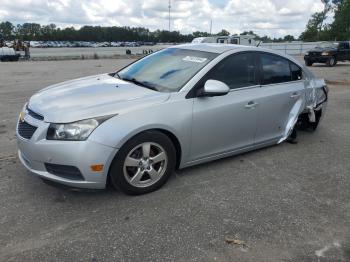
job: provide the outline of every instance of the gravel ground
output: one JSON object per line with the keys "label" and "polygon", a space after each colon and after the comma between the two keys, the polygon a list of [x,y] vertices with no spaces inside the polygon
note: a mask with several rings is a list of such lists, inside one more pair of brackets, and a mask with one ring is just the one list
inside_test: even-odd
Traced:
{"label": "gravel ground", "polygon": [[[109,72],[126,64],[131,60],[107,60],[50,61],[14,63],[0,63],[0,261],[228,261],[341,262],[350,261],[350,94],[350,63],[331,68],[316,66],[310,68],[319,76],[330,81],[330,96],[327,113],[316,133],[300,132],[298,145],[284,144],[178,171],[162,189],[151,194],[134,197],[127,196],[111,189],[98,191],[76,190],[45,184],[40,179],[28,174],[16,157],[15,127],[18,114],[25,101],[36,91],[48,85],[69,79],[102,72]],[[239,240],[234,244],[225,243],[227,238]]]}
{"label": "gravel ground", "polygon": [[77,48],[79,47],[69,48],[31,48],[30,50],[31,58],[37,60],[57,59],[70,58],[79,58],[83,57],[87,58],[91,58],[95,56],[102,58],[108,58],[118,56],[122,56],[126,54],[126,50],[129,49],[133,55],[138,54],[142,54],[144,50],[151,50],[156,51],[167,47],[169,45],[156,45],[152,46],[128,47],[101,47],[97,48],[87,47]]}

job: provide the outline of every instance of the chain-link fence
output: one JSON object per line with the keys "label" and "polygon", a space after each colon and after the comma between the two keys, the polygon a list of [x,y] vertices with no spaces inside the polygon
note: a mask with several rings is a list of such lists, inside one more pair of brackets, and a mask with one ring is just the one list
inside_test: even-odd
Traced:
{"label": "chain-link fence", "polygon": [[314,48],[322,42],[292,42],[290,43],[261,43],[260,46],[261,47],[278,51],[286,54],[293,55],[301,55],[305,54],[309,50]]}

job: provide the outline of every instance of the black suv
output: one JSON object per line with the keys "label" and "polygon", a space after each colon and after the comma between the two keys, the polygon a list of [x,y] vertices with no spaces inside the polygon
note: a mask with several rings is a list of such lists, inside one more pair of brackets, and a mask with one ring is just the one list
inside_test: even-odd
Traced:
{"label": "black suv", "polygon": [[336,65],[338,61],[350,61],[350,41],[341,41],[343,42],[334,43],[330,43],[326,42],[322,43],[316,47],[316,48],[309,51],[308,51],[304,57],[305,63],[308,66],[312,66],[314,62],[315,63],[325,63],[329,66],[331,67]]}

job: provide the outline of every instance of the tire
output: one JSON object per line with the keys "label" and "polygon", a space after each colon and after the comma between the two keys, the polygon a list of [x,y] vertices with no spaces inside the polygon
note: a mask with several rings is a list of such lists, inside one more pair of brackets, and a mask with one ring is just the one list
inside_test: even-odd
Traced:
{"label": "tire", "polygon": [[319,124],[322,114],[322,110],[318,110],[320,111],[315,111],[315,122],[310,122],[309,118],[307,113],[299,116],[299,120],[297,124],[297,128],[305,131],[315,132]]}
{"label": "tire", "polygon": [[312,66],[313,64],[314,63],[308,60],[305,60],[306,67],[307,66]]}
{"label": "tire", "polygon": [[129,195],[138,195],[152,192],[163,186],[175,169],[176,159],[176,153],[174,145],[168,136],[158,131],[146,131],[135,136],[125,143],[116,155],[111,165],[109,172],[110,181],[114,187]]}
{"label": "tire", "polygon": [[318,110],[320,111],[315,111],[315,120],[317,121],[313,122],[309,122],[310,129],[313,131],[315,131],[317,128],[319,124],[322,114],[322,110]]}
{"label": "tire", "polygon": [[328,65],[326,66],[332,67],[336,65],[337,63],[336,57],[332,56],[334,57],[331,57],[328,59],[326,64]]}

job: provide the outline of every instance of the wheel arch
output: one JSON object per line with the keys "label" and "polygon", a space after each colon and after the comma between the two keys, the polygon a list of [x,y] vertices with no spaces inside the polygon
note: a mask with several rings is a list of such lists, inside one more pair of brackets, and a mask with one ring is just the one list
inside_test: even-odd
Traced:
{"label": "wheel arch", "polygon": [[163,133],[167,136],[169,137],[169,138],[172,142],[175,148],[176,154],[176,169],[178,169],[180,165],[181,161],[182,154],[182,150],[181,145],[179,139],[175,136],[176,135],[168,130],[164,129],[150,129],[146,131],[157,131]]}
{"label": "wheel arch", "polygon": [[[142,129],[134,130],[134,132],[130,132],[128,136],[124,137],[120,142],[117,148],[121,148],[129,141],[138,135],[145,132],[155,131],[160,132],[164,134],[170,139],[173,144],[175,148],[176,154],[176,168],[179,168],[182,158],[182,152],[183,154],[182,147],[180,141],[174,132],[170,131],[170,130],[163,127],[150,127]],[[118,154],[118,151],[117,151],[113,158]],[[110,169],[112,162],[109,167],[109,169]]]}

